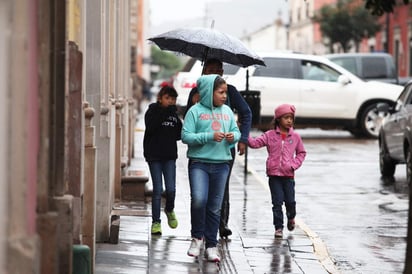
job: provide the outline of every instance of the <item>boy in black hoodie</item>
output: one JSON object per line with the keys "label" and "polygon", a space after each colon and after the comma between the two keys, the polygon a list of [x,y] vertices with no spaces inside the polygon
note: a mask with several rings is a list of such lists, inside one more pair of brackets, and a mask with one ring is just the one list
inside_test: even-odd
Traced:
{"label": "boy in black hoodie", "polygon": [[162,178],[164,178],[166,192],[166,198],[165,213],[167,217],[169,227],[176,228],[178,223],[174,210],[176,191],[176,170],[177,148],[177,141],[181,139],[181,135],[182,123],[177,114],[176,102],[177,92],[173,87],[167,86],[162,87],[157,96],[157,102],[150,104],[145,114],[145,126],[146,126],[143,143],[144,153],[144,157],[148,163],[153,185],[152,204],[152,220],[151,233],[161,235],[161,221],[160,217],[161,201],[163,186]]}

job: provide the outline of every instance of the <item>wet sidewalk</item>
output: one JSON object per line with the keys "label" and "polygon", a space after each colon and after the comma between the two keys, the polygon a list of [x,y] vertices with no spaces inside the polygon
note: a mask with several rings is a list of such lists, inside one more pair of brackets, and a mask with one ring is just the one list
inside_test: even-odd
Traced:
{"label": "wet sidewalk", "polygon": [[[186,145],[179,142],[179,157],[176,163],[177,169],[176,203],[175,210],[179,223],[177,229],[169,229],[166,216],[162,211],[162,236],[156,236],[150,234],[151,218],[151,210],[150,197],[140,202],[123,202],[115,204],[114,211],[120,215],[119,244],[97,243],[95,273],[99,274],[128,273],[262,273],[335,273],[333,266],[321,242],[314,233],[307,228],[301,220],[297,219],[297,226],[294,231],[290,232],[285,229],[283,239],[274,239],[274,233],[270,197],[270,193],[266,184],[266,178],[259,178],[252,170],[244,175],[244,157],[237,156],[233,169],[230,184],[230,209],[229,226],[234,234],[227,239],[220,239],[219,248],[222,260],[219,264],[208,262],[202,255],[197,259],[189,257],[186,253],[191,241],[190,232],[190,192],[187,173]],[[142,143],[144,131],[143,118],[139,119],[135,135],[135,157],[132,162],[133,168],[145,170],[148,175],[148,169],[142,155]],[[149,180],[148,187],[152,188]]]}

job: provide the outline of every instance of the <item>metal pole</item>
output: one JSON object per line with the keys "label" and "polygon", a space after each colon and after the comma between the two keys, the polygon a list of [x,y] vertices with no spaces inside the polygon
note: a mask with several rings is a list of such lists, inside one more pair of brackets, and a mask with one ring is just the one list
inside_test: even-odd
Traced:
{"label": "metal pole", "polygon": [[247,174],[248,170],[247,160],[248,156],[248,148],[246,145],[244,160],[245,158],[244,169],[244,174]]}
{"label": "metal pole", "polygon": [[[245,156],[244,161],[245,159],[244,168],[244,174],[247,174],[247,170],[248,170],[247,166],[248,147],[246,146],[245,152]],[[247,67],[246,74],[246,94],[249,90],[249,71]]]}

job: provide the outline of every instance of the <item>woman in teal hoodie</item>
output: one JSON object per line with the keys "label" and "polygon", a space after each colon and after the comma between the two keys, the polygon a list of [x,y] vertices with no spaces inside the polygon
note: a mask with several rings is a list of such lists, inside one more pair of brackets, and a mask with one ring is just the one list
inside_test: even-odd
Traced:
{"label": "woman in teal hoodie", "polygon": [[187,254],[195,257],[199,256],[204,240],[206,250],[205,254],[208,260],[216,262],[221,261],[216,247],[218,242],[217,236],[220,220],[220,212],[227,178],[229,171],[229,162],[232,158],[230,147],[240,139],[240,132],[232,111],[225,103],[227,95],[227,83],[218,75],[212,74],[202,76],[196,81],[200,96],[200,101],[189,109],[185,117],[182,130],[182,142],[188,145],[187,156],[189,160],[189,177],[191,192],[191,231],[192,241]]}

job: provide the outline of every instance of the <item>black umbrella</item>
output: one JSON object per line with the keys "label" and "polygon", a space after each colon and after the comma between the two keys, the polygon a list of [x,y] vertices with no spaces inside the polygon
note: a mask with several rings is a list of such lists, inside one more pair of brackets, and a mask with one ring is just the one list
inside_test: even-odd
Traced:
{"label": "black umbrella", "polygon": [[254,64],[265,66],[264,61],[256,54],[250,50],[238,39],[232,36],[210,28],[181,28],[172,30],[148,39],[156,44],[160,49],[182,53],[205,62],[208,59],[215,58],[223,62],[243,67],[247,67]]}

